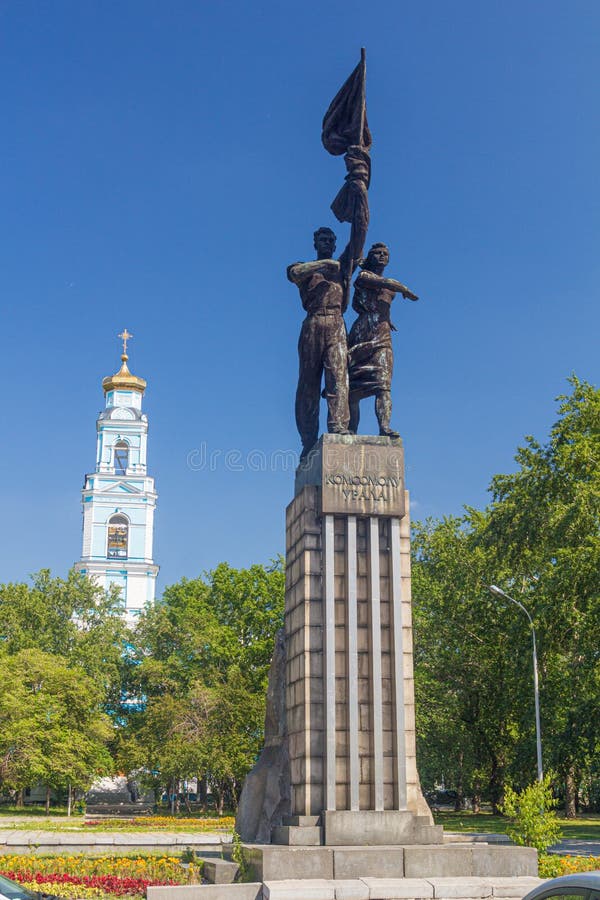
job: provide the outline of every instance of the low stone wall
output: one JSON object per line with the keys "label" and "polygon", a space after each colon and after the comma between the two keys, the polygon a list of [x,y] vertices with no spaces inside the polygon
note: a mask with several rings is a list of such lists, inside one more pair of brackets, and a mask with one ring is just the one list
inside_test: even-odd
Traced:
{"label": "low stone wall", "polygon": [[166,832],[138,833],[134,832],[76,833],[63,832],[6,830],[0,832],[0,853],[23,855],[34,853],[41,855],[56,853],[83,854],[97,855],[102,854],[125,854],[133,852],[152,852],[179,853],[188,848],[193,849],[201,855],[220,855],[231,844],[231,835],[210,833]]}

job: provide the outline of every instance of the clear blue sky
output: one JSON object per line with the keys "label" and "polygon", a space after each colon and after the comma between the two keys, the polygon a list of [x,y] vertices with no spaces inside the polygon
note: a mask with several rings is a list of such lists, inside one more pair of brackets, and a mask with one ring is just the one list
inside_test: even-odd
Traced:
{"label": "clear blue sky", "polygon": [[[328,207],[344,179],[343,161],[324,153],[319,126],[328,103],[367,46],[369,120],[374,137],[370,241],[385,240],[392,250],[388,274],[405,282],[423,298],[416,304],[396,300],[394,421],[404,438],[415,517],[459,513],[463,504],[484,505],[490,476],[513,468],[514,450],[527,432],[545,437],[570,372],[597,384],[600,286],[600,122],[600,3],[580,0],[431,0],[427,2],[205,2],[198,0],[0,0],[0,221],[1,373],[3,392],[0,456],[0,581],[21,579],[44,565],[62,575],[81,553],[80,487],[94,464],[96,416],[102,405],[101,379],[119,366],[117,332],[132,331],[130,368],[149,382],[144,406],[150,418],[149,462],[159,490],[155,550],[163,585],[228,560],[236,566],[267,560],[284,547],[284,509],[293,492],[293,472],[254,471],[273,451],[299,448],[293,413],[301,308],[296,289],[284,277],[287,263],[312,257],[312,230],[323,223],[336,227],[342,249],[349,227],[337,225]],[[190,468],[189,453],[205,445],[208,452],[240,450],[243,471],[229,471],[220,457],[214,471]],[[372,431],[375,423],[370,410],[362,425]]]}

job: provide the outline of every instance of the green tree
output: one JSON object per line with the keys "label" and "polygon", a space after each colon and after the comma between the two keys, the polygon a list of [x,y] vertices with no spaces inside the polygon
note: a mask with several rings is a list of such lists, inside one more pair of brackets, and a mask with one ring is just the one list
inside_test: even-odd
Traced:
{"label": "green tree", "polygon": [[472,510],[463,518],[450,518],[415,526],[413,537],[413,588],[415,635],[415,679],[419,765],[424,786],[431,787],[442,781],[458,790],[458,805],[469,795],[476,808],[483,793],[490,798],[495,807],[500,802],[507,774],[523,732],[523,687],[519,655],[522,649],[521,635],[491,597],[485,587],[491,565],[490,552],[479,542],[486,516]]}
{"label": "green tree", "polygon": [[131,693],[144,698],[143,708],[131,710],[128,726],[121,740],[120,757],[127,768],[140,767],[151,773],[154,789],[165,788],[173,795],[180,780],[198,776],[209,780],[221,810],[227,797],[235,805],[244,776],[253,764],[262,742],[267,679],[275,635],[283,621],[284,575],[280,559],[269,568],[258,565],[238,570],[223,563],[203,577],[180,582],[167,588],[160,603],[141,617],[135,638],[135,664],[132,668]]}
{"label": "green tree", "polygon": [[69,666],[63,658],[33,649],[25,649],[10,655],[4,650],[0,662],[4,676],[0,682],[0,783],[4,789],[19,791],[38,782],[46,785],[46,802],[48,810],[51,789],[61,790],[69,786],[86,789],[96,775],[110,772],[112,760],[106,746],[113,732],[108,718],[100,709],[103,693],[101,687],[79,667]]}
{"label": "green tree", "polygon": [[276,632],[282,623],[285,579],[282,560],[278,559],[269,567],[254,565],[247,569],[234,569],[224,562],[203,577],[191,580],[185,579],[165,589],[162,600],[141,617],[135,639],[139,664],[134,671],[135,678],[145,695],[185,692],[190,684],[198,678],[208,686],[224,681],[231,665],[238,665],[257,690],[264,690]]}
{"label": "green tree", "polygon": [[114,587],[107,593],[83,574],[71,570],[66,579],[52,577],[49,570],[43,569],[33,577],[31,586],[25,583],[0,584],[0,637],[4,651],[11,655],[25,649],[36,648],[46,653],[59,655],[71,665],[83,668],[94,681],[102,687],[106,708],[116,709],[119,703],[123,670],[125,664],[124,651],[128,633],[121,614],[122,609],[118,590]]}
{"label": "green tree", "polygon": [[507,785],[525,787],[534,777],[535,747],[530,631],[522,613],[490,596],[486,586],[496,582],[528,608],[536,627],[540,663],[542,728],[545,764],[558,772],[565,786],[567,815],[574,815],[580,780],[589,781],[600,746],[600,662],[597,637],[600,626],[600,391],[572,377],[572,393],[559,399],[559,416],[545,445],[530,436],[517,452],[515,473],[495,476],[491,483],[492,503],[483,513],[468,509],[464,517],[415,525],[413,583],[415,607],[415,659],[419,749],[425,785],[442,777],[475,794],[482,785],[497,806]]}
{"label": "green tree", "polygon": [[579,786],[599,748],[600,720],[600,660],[598,654],[598,635],[600,631],[600,428],[600,390],[572,376],[570,395],[559,397],[559,416],[545,445],[530,436],[516,454],[517,472],[493,478],[491,489],[493,498],[485,539],[493,548],[506,573],[504,585],[528,607],[540,637],[542,730],[544,734],[545,762],[559,773],[565,786],[566,816],[575,816]]}

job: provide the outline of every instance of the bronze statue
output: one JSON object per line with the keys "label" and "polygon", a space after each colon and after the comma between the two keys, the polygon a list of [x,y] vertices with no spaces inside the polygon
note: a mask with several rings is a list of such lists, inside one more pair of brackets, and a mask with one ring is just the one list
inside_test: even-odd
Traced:
{"label": "bronze statue", "polygon": [[302,459],[306,456],[318,438],[322,374],[326,375],[324,395],[328,405],[328,432],[347,435],[350,417],[348,396],[347,335],[343,315],[348,305],[352,275],[362,254],[369,221],[368,191],[371,166],[369,152],[371,138],[366,118],[365,93],[365,56],[363,50],[360,62],[331,103],[323,120],[322,140],[326,150],[333,155],[344,155],[348,175],[331,208],[339,221],[351,223],[350,241],[338,260],[333,259],[337,239],[330,228],[319,228],[314,235],[314,244],[317,255],[317,261],[291,264],[287,269],[288,279],[298,286],[303,306],[307,314],[299,338],[299,375],[295,407],[296,421],[302,442]]}
{"label": "bronze statue", "polygon": [[384,243],[376,243],[371,248],[366,259],[360,263],[362,270],[356,279],[352,307],[359,314],[352,326],[348,339],[349,399],[350,417],[349,428],[351,433],[357,433],[359,421],[359,404],[361,399],[375,395],[375,409],[381,435],[399,437],[398,433],[390,425],[392,407],[391,398],[391,382],[393,367],[393,352],[390,331],[396,330],[390,320],[391,304],[396,293],[401,293],[405,298],[415,301],[419,298],[399,281],[383,277],[383,272],[389,261],[389,251]]}
{"label": "bronze statue", "polygon": [[[347,335],[343,314],[347,308],[351,278],[360,258],[366,234],[366,226],[361,227],[365,212],[360,203],[361,213],[353,224],[350,241],[338,261],[333,258],[336,246],[336,237],[333,231],[325,226],[314,233],[314,244],[317,255],[317,261],[291,264],[287,269],[288,278],[298,286],[303,306],[307,314],[302,326],[298,344],[299,364],[299,375],[295,407],[296,421],[302,442],[302,458],[304,458],[318,439],[321,386],[323,372],[325,376],[325,395],[328,406],[328,433],[348,434],[349,418],[347,351]],[[367,203],[365,187],[363,203]]]}

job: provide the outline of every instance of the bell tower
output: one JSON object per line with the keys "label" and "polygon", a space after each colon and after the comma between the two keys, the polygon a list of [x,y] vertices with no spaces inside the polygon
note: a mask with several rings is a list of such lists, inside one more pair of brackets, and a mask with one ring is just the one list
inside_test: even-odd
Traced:
{"label": "bell tower", "polygon": [[153,478],[147,474],[147,443],[148,421],[142,410],[142,401],[147,381],[132,374],[128,367],[127,342],[133,337],[126,329],[118,336],[123,340],[122,366],[116,374],[102,379],[106,405],[97,419],[97,446],[95,472],[86,475],[82,494],[83,516],[83,542],[81,558],[75,568],[86,574],[107,590],[112,583],[120,587],[124,615],[131,624],[147,604],[154,603],[156,579],[159,569],[153,559],[153,527],[157,495]]}

